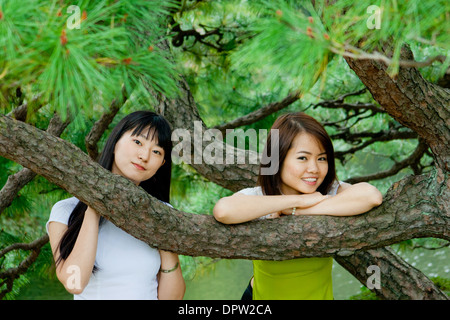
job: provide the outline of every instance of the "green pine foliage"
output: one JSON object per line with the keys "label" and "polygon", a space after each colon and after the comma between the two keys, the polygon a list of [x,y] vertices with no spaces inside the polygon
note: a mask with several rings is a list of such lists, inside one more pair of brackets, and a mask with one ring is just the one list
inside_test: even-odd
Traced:
{"label": "green pine foliage", "polygon": [[295,86],[307,92],[324,71],[333,54],[343,55],[345,50],[357,57],[376,53],[380,46],[391,46],[392,58],[389,69],[394,76],[398,71],[401,47],[406,44],[422,47],[432,47],[447,58],[439,67],[439,75],[443,75],[450,64],[449,53],[450,52],[448,31],[450,27],[448,13],[450,6],[447,1],[416,0],[406,1],[381,1],[375,2],[368,0],[355,2],[343,0],[335,1],[331,4],[327,1],[315,1],[315,8],[310,1],[285,1],[281,0],[269,1],[260,0],[261,8],[258,21],[249,28],[255,35],[246,45],[233,55],[234,65],[238,68],[249,67],[252,73],[263,72],[269,83],[286,83],[287,79],[292,78]]}
{"label": "green pine foliage", "polygon": [[[297,5],[282,1],[263,1],[259,19],[249,28],[255,35],[240,50],[234,53],[232,58],[235,68],[247,68],[256,73],[262,73],[268,82],[273,84],[277,83],[281,86],[289,85],[292,87],[300,89],[304,92],[308,91],[314,84],[329,61],[329,55],[323,42],[327,42],[324,38],[311,37],[307,32],[313,25],[308,17],[319,21],[311,4]],[[323,28],[319,23],[316,28]]]}
{"label": "green pine foliage", "polygon": [[42,100],[49,104],[53,110],[65,115],[69,109],[75,115],[81,110],[89,112],[96,103],[105,107],[115,98],[120,97],[123,84],[128,95],[146,93],[145,87],[172,97],[177,93],[176,84],[177,74],[172,63],[158,46],[165,36],[165,23],[159,19],[175,6],[173,1],[38,1],[30,0],[25,4],[21,1],[1,0],[0,5],[0,46],[6,50],[0,50],[0,89],[3,94],[1,107],[7,107],[7,89],[12,86],[26,88],[35,93],[42,93]]}

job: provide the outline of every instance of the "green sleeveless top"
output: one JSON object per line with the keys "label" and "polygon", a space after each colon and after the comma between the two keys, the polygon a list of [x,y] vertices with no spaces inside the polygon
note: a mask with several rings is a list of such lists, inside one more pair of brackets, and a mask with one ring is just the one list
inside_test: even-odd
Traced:
{"label": "green sleeveless top", "polygon": [[[257,260],[253,261],[254,276],[253,287],[253,300],[333,300],[332,277],[331,273],[333,260],[330,256],[329,258],[304,258],[282,261],[269,261]],[[264,195],[260,186],[241,190],[238,192],[247,195]],[[338,189],[340,184],[339,181],[334,181],[328,195],[336,195]],[[267,218],[263,217],[259,219]]]}
{"label": "green sleeveless top", "polygon": [[253,261],[254,272],[253,295],[253,300],[333,300],[332,277],[331,273],[333,260],[330,256],[329,258],[304,258],[282,261],[269,261],[257,260]]}

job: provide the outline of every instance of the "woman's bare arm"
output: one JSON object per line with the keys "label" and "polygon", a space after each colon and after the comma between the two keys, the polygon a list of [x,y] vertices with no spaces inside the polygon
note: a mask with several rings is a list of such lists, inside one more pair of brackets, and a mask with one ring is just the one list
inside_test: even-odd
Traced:
{"label": "woman's bare arm", "polygon": [[[297,208],[295,215],[321,215],[344,216],[350,216],[364,213],[381,204],[383,199],[380,191],[376,188],[368,183],[360,183],[353,185],[342,183],[336,195],[328,198],[324,201],[308,208]],[[288,214],[289,212],[283,210],[282,214]]]}
{"label": "woman's bare arm", "polygon": [[[182,300],[184,296],[186,286],[182,273],[181,267],[179,263],[179,259],[177,254],[163,250],[159,250],[161,258],[161,269],[169,271],[171,272],[159,272],[158,291],[158,300]],[[172,271],[173,267],[176,269]]]}
{"label": "woman's bare arm", "polygon": [[322,195],[318,192],[310,194],[294,195],[266,196],[246,195],[239,193],[220,199],[216,204],[213,210],[214,217],[220,222],[227,224],[235,224],[253,220],[271,213],[276,217],[281,214],[291,215],[294,207],[296,208],[295,215],[324,215],[347,216],[360,214],[366,212],[382,203],[382,196],[380,191],[373,186],[367,183],[360,183],[353,185],[345,183],[341,183],[336,196],[330,197]]}
{"label": "woman's bare arm", "polygon": [[[85,213],[83,223],[72,251],[69,256],[58,265],[56,269],[56,273],[59,280],[65,287],[67,291],[73,294],[80,294],[84,289],[88,283],[93,269],[97,249],[99,218],[101,217],[93,210],[89,206]],[[59,246],[61,239],[67,229],[67,225],[57,222],[49,222],[49,237],[51,246],[55,261],[57,261],[60,255]]]}
{"label": "woman's bare arm", "polygon": [[328,197],[316,192],[311,194],[297,195],[285,195],[269,196],[247,195],[240,193],[235,193],[234,195],[220,199],[216,204],[213,210],[214,217],[220,222],[227,224],[235,224],[253,220],[269,214],[276,213],[283,210],[292,210],[293,207],[306,208],[317,204],[326,199]]}

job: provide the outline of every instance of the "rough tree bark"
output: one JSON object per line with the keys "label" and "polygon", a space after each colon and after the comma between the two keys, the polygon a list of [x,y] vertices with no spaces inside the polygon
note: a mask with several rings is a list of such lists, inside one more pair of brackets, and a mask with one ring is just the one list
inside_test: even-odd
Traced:
{"label": "rough tree bark", "polygon": [[[370,60],[360,60],[345,58],[348,64],[372,94],[373,98],[395,119],[407,127],[413,130],[426,141],[433,153],[437,166],[445,171],[449,171],[450,155],[450,90],[429,82],[424,79],[419,71],[415,68],[400,67],[398,75],[391,77],[387,70],[387,66],[381,63]],[[402,47],[400,59],[414,60],[413,53],[407,45]]]}
{"label": "rough tree bark", "polygon": [[[443,179],[442,189],[426,191],[432,194],[438,194],[443,190],[448,193],[450,184],[448,180],[450,149],[450,128],[449,124],[450,114],[449,108],[450,90],[431,83],[425,80],[417,69],[401,67],[397,75],[393,77],[389,75],[386,65],[374,61],[346,58],[347,63],[366,86],[380,106],[395,119],[418,134],[430,147],[433,154],[439,175],[428,179]],[[389,276],[384,281],[380,291],[374,292],[388,299],[449,299],[446,295],[437,288],[418,270],[414,268],[398,257],[388,248],[381,248],[376,250],[360,251],[349,257],[336,257],[336,260],[364,284],[364,280],[367,276],[363,269],[354,267],[363,264],[377,264],[380,268],[382,274]],[[402,49],[400,59],[414,60],[413,53],[406,44]],[[448,218],[448,203],[443,202],[443,208]],[[388,46],[385,51],[390,51]],[[418,197],[417,202],[422,201]]]}
{"label": "rough tree bark", "polygon": [[[23,169],[13,175],[9,176],[7,182],[0,191],[0,214],[8,207],[9,207],[16,196],[21,189],[36,176],[36,173],[27,168],[23,168]],[[46,131],[55,136],[60,136],[69,123],[69,121],[63,122],[58,115],[55,115],[50,122],[50,123]]]}
{"label": "rough tree bark", "polygon": [[448,300],[446,294],[436,287],[432,281],[421,272],[406,262],[394,252],[391,248],[387,247],[388,248],[372,249],[365,251],[361,250],[350,256],[346,257],[339,257],[339,263],[343,266],[362,283],[366,284],[368,275],[365,269],[358,266],[378,266],[380,269],[380,288],[377,290],[372,290],[383,299],[398,300],[412,299],[417,300]]}
{"label": "rough tree bark", "polygon": [[92,161],[89,157],[71,144],[33,127],[5,116],[0,116],[0,155],[25,166],[75,195],[122,229],[152,246],[186,255],[215,257],[278,260],[306,257],[349,255],[357,250],[377,248],[416,237],[434,237],[450,240],[450,218],[447,206],[449,195],[445,174],[437,171],[427,175],[409,177],[394,185],[385,198],[383,205],[363,215],[351,217],[306,216],[245,223],[240,225],[226,226],[216,222],[212,216],[191,214],[175,210],[162,204],[124,178],[113,174]]}

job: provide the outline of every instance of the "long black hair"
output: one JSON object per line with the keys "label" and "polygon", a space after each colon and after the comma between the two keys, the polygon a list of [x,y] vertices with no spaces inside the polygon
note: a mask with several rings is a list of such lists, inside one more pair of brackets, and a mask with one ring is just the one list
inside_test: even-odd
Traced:
{"label": "long black hair", "polygon": [[[116,144],[126,131],[133,130],[132,135],[139,136],[144,130],[148,130],[147,135],[153,134],[152,139],[157,136],[158,145],[164,149],[164,163],[150,179],[140,182],[139,186],[151,195],[162,201],[169,203],[170,193],[171,171],[172,161],[171,157],[172,145],[170,125],[165,118],[151,111],[136,111],[123,118],[114,128],[109,137],[99,158],[98,163],[107,170],[111,171],[114,160],[114,152]],[[56,262],[57,265],[68,257],[72,251],[76,241],[88,206],[80,200],[71,213],[68,223],[68,228],[62,237],[59,246],[60,254]],[[104,220],[101,217],[100,223]]]}

